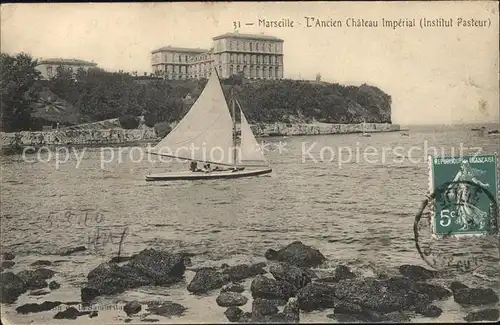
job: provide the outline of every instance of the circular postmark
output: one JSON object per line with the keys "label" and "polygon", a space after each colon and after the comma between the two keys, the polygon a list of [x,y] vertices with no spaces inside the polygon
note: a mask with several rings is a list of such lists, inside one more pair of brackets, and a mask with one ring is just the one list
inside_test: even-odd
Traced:
{"label": "circular postmark", "polygon": [[[455,271],[460,273],[473,272],[481,268],[490,266],[497,269],[500,258],[500,239],[498,230],[499,218],[497,201],[494,195],[484,187],[469,181],[455,181],[442,184],[422,202],[414,221],[414,238],[417,250],[420,256],[428,265],[437,270]],[[478,197],[482,200],[480,206]],[[487,205],[489,211],[484,211]]]}

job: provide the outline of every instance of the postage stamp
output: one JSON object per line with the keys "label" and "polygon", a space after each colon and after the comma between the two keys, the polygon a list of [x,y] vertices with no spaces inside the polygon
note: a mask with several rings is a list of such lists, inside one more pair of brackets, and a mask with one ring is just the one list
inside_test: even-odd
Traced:
{"label": "postage stamp", "polygon": [[474,236],[498,233],[498,175],[497,154],[486,155],[455,157],[429,157],[429,193],[434,193],[431,212],[432,235],[436,238],[449,237]]}

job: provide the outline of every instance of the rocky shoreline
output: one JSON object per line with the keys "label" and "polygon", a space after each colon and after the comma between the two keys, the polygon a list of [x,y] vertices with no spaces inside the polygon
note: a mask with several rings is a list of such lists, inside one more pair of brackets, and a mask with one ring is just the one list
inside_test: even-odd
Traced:
{"label": "rocky shoreline", "polygon": [[[56,272],[51,269],[51,261],[38,260],[28,268],[15,273],[8,270],[16,263],[14,254],[4,253],[2,265],[1,302],[15,309],[16,313],[22,315],[44,312],[50,312],[53,319],[79,319],[83,316],[99,320],[100,311],[84,309],[100,301],[100,297],[112,297],[129,290],[147,286],[167,288],[177,287],[196,297],[210,298],[229,322],[246,323],[298,323],[309,313],[317,311],[327,311],[325,321],[350,322],[410,322],[412,318],[420,316],[431,318],[439,317],[444,311],[437,305],[441,301],[453,299],[453,303],[470,310],[463,320],[470,322],[499,320],[498,295],[492,288],[470,287],[455,280],[443,278],[444,274],[415,265],[401,265],[393,275],[381,272],[372,276],[365,276],[339,263],[329,275],[321,271],[321,266],[328,262],[321,252],[296,240],[280,250],[269,249],[265,254],[266,262],[209,267],[192,265],[190,254],[165,252],[153,249],[145,249],[132,256],[115,258],[99,265],[88,273],[86,283],[82,284],[80,291],[80,301],[49,301],[20,304],[19,299],[23,296],[41,296],[60,289],[59,283],[51,280]],[[180,321],[188,309],[180,303],[165,299],[161,301],[148,302],[133,300],[127,301],[121,309],[116,311],[124,322],[158,322],[157,316]],[[82,247],[60,253],[65,256],[84,251]],[[194,272],[194,277],[188,281],[186,277],[186,270]]]}
{"label": "rocky shoreline", "polygon": [[[102,129],[97,129],[77,128],[48,131],[27,131],[8,133],[0,132],[0,140],[2,151],[6,153],[10,152],[14,153],[20,150],[24,147],[32,146],[36,147],[47,146],[98,146],[121,145],[128,146],[150,142],[156,142],[162,139],[156,135],[155,128],[150,128],[144,125],[137,129],[129,130],[120,128]],[[315,135],[339,134],[362,133],[363,129],[361,124],[330,124],[322,123],[306,124],[296,123],[292,124],[278,123],[270,124],[252,125],[252,130],[257,137],[286,136]],[[400,126],[395,124],[383,123],[366,123],[365,127],[365,131],[370,133],[387,132],[395,132],[400,131]]]}

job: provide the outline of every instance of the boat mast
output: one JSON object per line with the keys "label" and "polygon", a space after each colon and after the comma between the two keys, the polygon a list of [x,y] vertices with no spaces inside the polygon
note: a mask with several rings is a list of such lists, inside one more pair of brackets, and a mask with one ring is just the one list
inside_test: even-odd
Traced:
{"label": "boat mast", "polygon": [[236,120],[235,107],[234,90],[234,86],[232,86],[231,89],[231,98],[232,106],[233,126],[233,166],[236,166],[236,143],[237,139],[236,126]]}

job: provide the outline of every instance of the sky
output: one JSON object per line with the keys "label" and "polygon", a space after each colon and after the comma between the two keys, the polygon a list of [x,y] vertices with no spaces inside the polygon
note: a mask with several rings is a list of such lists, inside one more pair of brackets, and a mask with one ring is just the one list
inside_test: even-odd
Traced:
{"label": "sky", "polygon": [[[112,71],[123,70],[128,71],[151,72],[151,50],[164,46],[211,48],[213,36],[235,31],[233,22],[241,22],[238,32],[277,36],[284,40],[284,77],[294,79],[314,79],[319,72],[323,81],[357,85],[365,83],[377,86],[392,96],[392,122],[400,124],[447,124],[499,122],[498,46],[499,42],[498,5],[495,1],[475,2],[368,2],[260,3],[256,2],[194,3],[135,3],[1,4],[1,51],[12,54],[24,51],[36,58],[77,58],[98,63],[99,67]],[[341,20],[342,27],[306,27],[306,16],[326,20]],[[439,18],[452,19],[453,27],[420,28],[420,18],[431,20]],[[294,27],[268,28],[258,25],[259,19],[275,20],[288,19],[295,22]],[[387,28],[381,26],[382,20],[415,19],[416,27]],[[346,27],[347,18],[379,21],[379,27]],[[458,18],[488,21],[486,27],[457,27]],[[244,23],[255,23],[251,27]]]}

